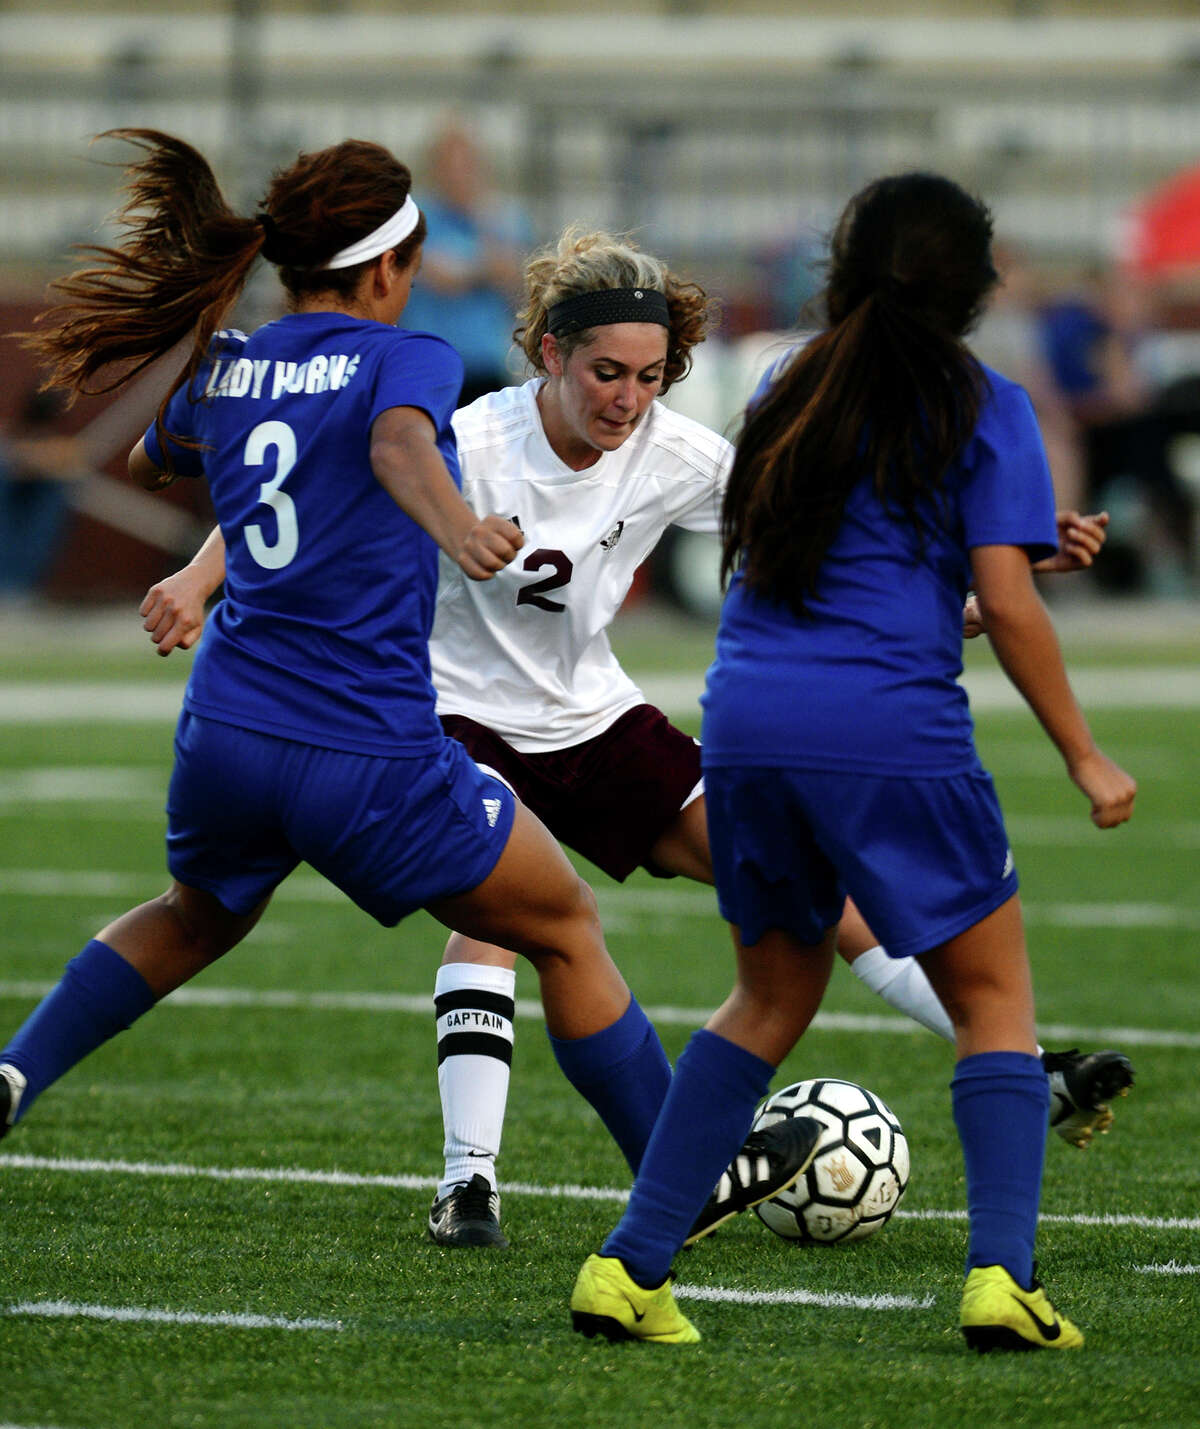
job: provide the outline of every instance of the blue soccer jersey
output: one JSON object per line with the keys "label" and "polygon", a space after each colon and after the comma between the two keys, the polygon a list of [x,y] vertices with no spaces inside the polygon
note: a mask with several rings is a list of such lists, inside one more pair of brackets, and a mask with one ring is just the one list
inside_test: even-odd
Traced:
{"label": "blue soccer jersey", "polygon": [[990,387],[975,431],[946,476],[944,512],[925,507],[923,551],[910,522],[886,516],[868,477],[859,482],[847,500],[843,521],[822,566],[806,616],[751,594],[736,576],[724,604],[705,695],[702,746],[706,766],[771,766],[925,776],[955,775],[977,766],[966,694],[957,680],[962,671],[962,605],[970,586],[970,548],[995,544],[1021,546],[1037,561],[1057,549],[1054,501],[1047,461],[1031,403],[1022,388],[987,369]]}
{"label": "blue soccer jersey", "polygon": [[186,475],[206,476],[226,547],[225,597],[211,616],[186,689],[185,708],[198,715],[325,747],[369,754],[412,755],[441,746],[427,651],[437,584],[437,545],[396,504],[375,478],[369,460],[370,425],[384,410],[405,405],[426,411],[435,425],[438,446],[456,483],[461,484],[450,417],[462,382],[462,360],[439,338],[335,313],[290,314],[247,335],[229,330],[214,337],[208,362],[190,389],[176,392],[166,413],[169,453],[164,453],[152,426],[145,439],[150,460]]}

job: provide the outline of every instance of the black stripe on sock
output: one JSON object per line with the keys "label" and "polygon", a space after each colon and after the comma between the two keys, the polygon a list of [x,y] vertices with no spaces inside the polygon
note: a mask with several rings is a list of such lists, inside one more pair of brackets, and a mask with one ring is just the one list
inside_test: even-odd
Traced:
{"label": "black stripe on sock", "polygon": [[515,1015],[515,1002],[512,997],[487,991],[467,989],[443,993],[435,997],[435,1011],[439,1018],[449,1012],[465,1009],[473,1009],[496,1014],[512,1021]]}
{"label": "black stripe on sock", "polygon": [[456,1055],[475,1055],[491,1057],[511,1066],[513,1049],[512,1043],[503,1038],[480,1032],[449,1033],[438,1040],[438,1066],[448,1057]]}

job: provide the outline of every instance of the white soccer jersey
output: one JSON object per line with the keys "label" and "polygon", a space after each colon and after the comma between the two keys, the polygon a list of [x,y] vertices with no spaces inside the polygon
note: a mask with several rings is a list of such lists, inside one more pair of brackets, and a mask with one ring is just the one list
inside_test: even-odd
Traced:
{"label": "white soccer jersey", "polygon": [[636,572],[671,524],[715,535],[733,449],[725,438],[654,401],[628,441],[584,471],[573,471],[551,450],[535,401],[542,377],[522,385],[485,396],[453,415],[466,500],[479,516],[494,513],[517,521],[527,539],[514,561],[490,581],[472,582],[443,554],[430,653],[439,714],[461,714],[495,731],[519,752],[542,752],[570,747],[599,734],[645,698],[612,653],[606,631],[627,595]]}

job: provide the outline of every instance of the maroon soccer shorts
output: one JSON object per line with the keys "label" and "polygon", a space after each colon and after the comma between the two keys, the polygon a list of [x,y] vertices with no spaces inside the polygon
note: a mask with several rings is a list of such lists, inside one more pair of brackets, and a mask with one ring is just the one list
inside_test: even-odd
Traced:
{"label": "maroon soccer shorts", "polygon": [[463,743],[476,762],[496,772],[564,845],[579,853],[618,881],[624,881],[633,870],[643,865],[658,876],[667,876],[650,861],[650,850],[677,817],[701,779],[699,742],[672,726],[659,709],[642,704],[626,712],[607,731],[581,744],[545,753],[519,753],[496,734],[471,719],[455,715],[441,716],[446,733]]}

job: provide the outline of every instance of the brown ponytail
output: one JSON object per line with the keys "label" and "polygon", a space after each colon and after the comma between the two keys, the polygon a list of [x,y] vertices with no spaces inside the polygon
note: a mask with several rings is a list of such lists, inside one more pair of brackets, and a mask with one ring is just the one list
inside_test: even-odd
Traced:
{"label": "brown ponytail", "polygon": [[[229,208],[204,157],[184,141],[152,129],[114,129],[98,137],[124,139],[146,155],[126,169],[126,202],[117,215],[125,233],[119,247],[86,246],[95,263],[51,285],[63,300],[39,316],[37,330],[22,337],[46,364],[46,386],[61,386],[70,394],[113,392],[190,335],[189,358],[159,408],[158,423],[172,394],[196,374],[214,334],[222,327],[242,292],[255,260],[261,255],[280,267],[280,279],[294,302],[311,291],[353,294],[365,264],[326,272],[321,266],[343,247],[376,229],[402,205],[412,184],[409,169],[379,145],[354,139],[299,158],[291,167],[274,175],[257,217],[241,217]],[[395,249],[402,265],[410,260],[426,234],[423,216],[415,232]]]}
{"label": "brown ponytail", "polygon": [[187,143],[152,129],[117,129],[98,137],[122,138],[145,151],[146,157],[127,168],[126,201],[117,216],[126,231],[121,247],[85,246],[98,262],[54,283],[51,288],[64,300],[38,317],[39,329],[25,339],[47,365],[47,385],[63,386],[71,395],[115,391],[189,335],[194,339],[187,365],[171,392],[194,373],[212,337],[235,303],[265,239],[262,226],[229,210],[206,160]]}

